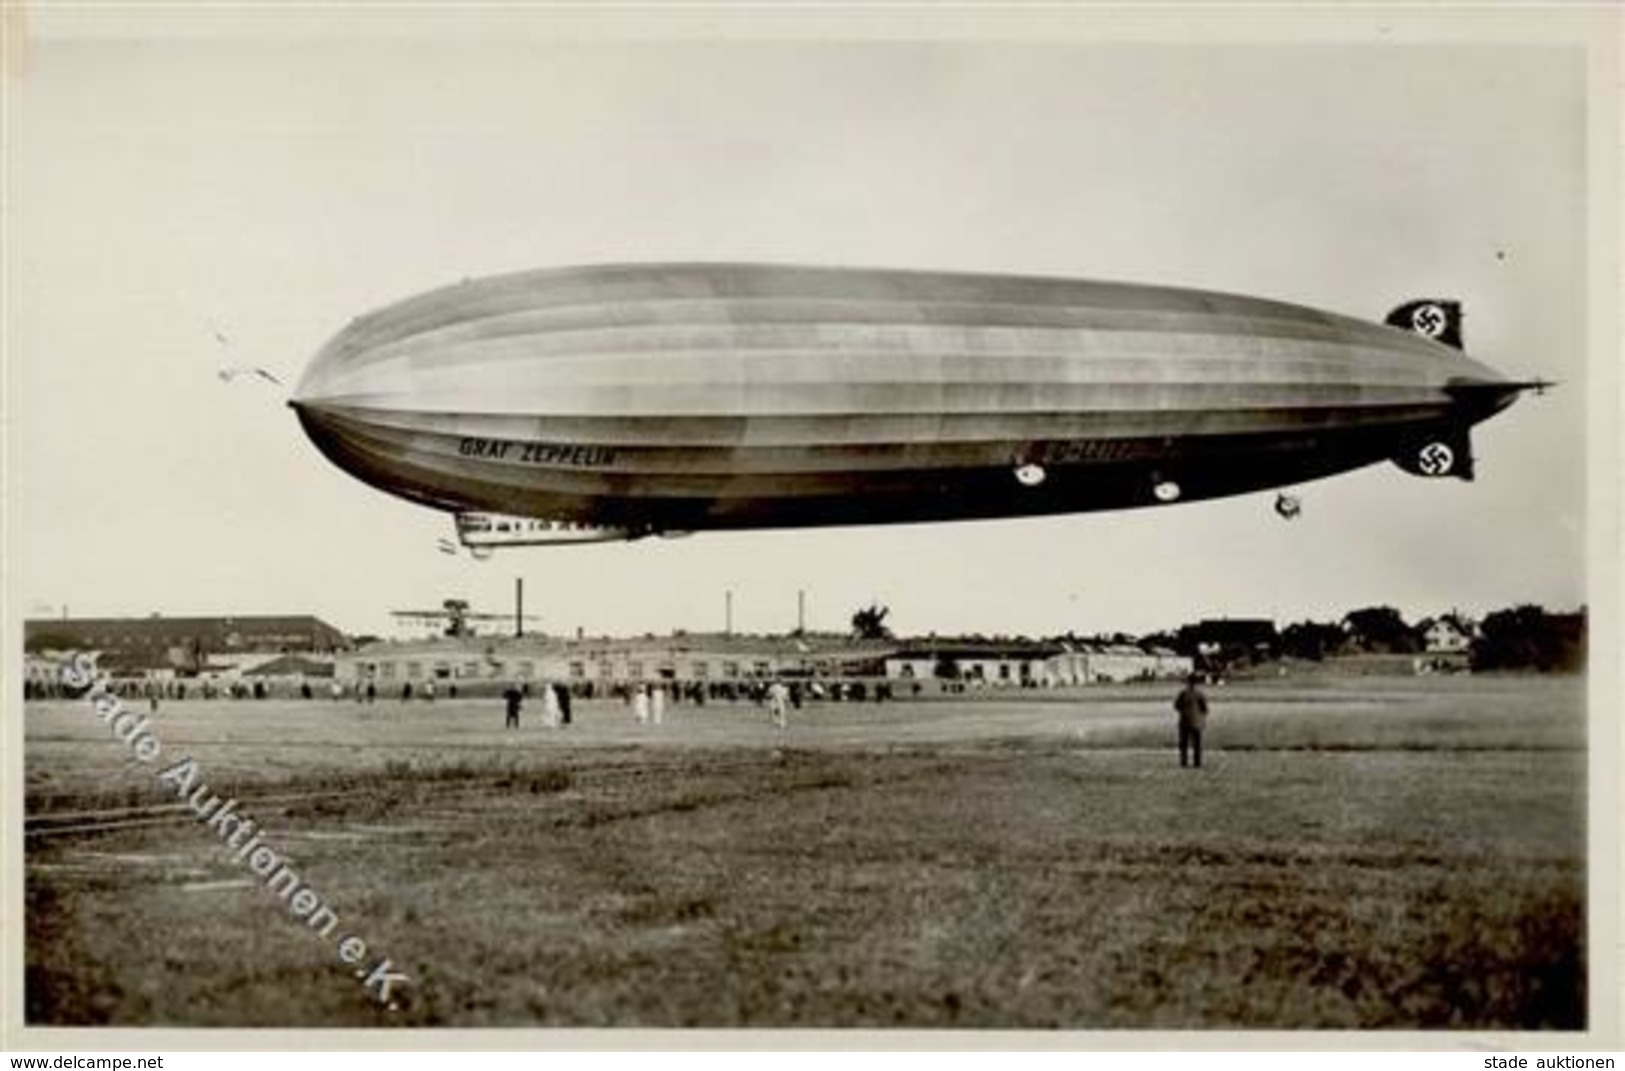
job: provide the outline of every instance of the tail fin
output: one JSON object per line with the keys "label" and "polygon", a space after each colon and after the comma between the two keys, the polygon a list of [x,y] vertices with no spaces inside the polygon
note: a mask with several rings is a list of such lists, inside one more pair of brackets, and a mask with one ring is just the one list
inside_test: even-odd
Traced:
{"label": "tail fin", "polygon": [[1464,424],[1440,427],[1413,437],[1402,445],[1392,459],[1400,468],[1412,474],[1429,478],[1450,477],[1471,481],[1474,477],[1474,466],[1468,427]]}
{"label": "tail fin", "polygon": [[1436,299],[1418,299],[1407,302],[1391,311],[1385,319],[1386,324],[1410,331],[1457,349],[1463,349],[1461,330],[1462,310],[1460,302]]}

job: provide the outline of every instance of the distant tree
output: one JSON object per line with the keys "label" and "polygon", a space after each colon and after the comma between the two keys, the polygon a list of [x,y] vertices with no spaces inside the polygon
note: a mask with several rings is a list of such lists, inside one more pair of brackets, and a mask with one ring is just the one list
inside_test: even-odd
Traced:
{"label": "distant tree", "polygon": [[1481,623],[1480,634],[1470,647],[1470,662],[1474,670],[1531,669],[1548,672],[1579,670],[1584,663],[1586,632],[1585,610],[1572,614],[1549,614],[1539,605],[1523,605],[1489,613]]}
{"label": "distant tree", "polygon": [[884,640],[893,638],[893,633],[885,624],[885,619],[889,613],[889,608],[874,604],[861,609],[852,614],[851,627],[853,637],[860,640]]}
{"label": "distant tree", "polygon": [[443,635],[454,638],[469,635],[467,616],[471,603],[462,599],[449,598],[442,601],[442,605],[448,621]]}
{"label": "distant tree", "polygon": [[1412,653],[1420,648],[1420,641],[1398,610],[1386,605],[1355,610],[1345,616],[1342,623],[1350,638],[1362,649],[1371,652]]}
{"label": "distant tree", "polygon": [[933,674],[935,678],[943,680],[957,680],[961,674],[960,668],[956,660],[949,655],[941,654],[935,660],[933,668]]}
{"label": "distant tree", "polygon": [[1211,672],[1221,673],[1241,664],[1254,665],[1275,658],[1279,650],[1279,634],[1272,621],[1257,619],[1216,619],[1180,626],[1174,647],[1177,652],[1193,657],[1199,667]]}
{"label": "distant tree", "polygon": [[1288,657],[1317,661],[1340,652],[1347,641],[1347,635],[1343,629],[1335,624],[1304,621],[1287,626],[1281,633],[1280,645],[1282,654]]}

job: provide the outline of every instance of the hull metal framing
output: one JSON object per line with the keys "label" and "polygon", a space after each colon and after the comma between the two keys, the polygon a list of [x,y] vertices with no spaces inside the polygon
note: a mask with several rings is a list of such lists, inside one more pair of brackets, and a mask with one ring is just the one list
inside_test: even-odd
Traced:
{"label": "hull metal framing", "polygon": [[1396,458],[1435,438],[1463,442],[1466,428],[1510,403],[1519,388],[1457,350],[1406,331],[1261,299],[1168,288],[1038,278],[745,265],[650,265],[551,270],[470,282],[404,301],[354,321],[313,360],[291,401],[307,434],[331,461],[377,488],[441,510],[494,512],[643,531],[892,523],[1116,509],[1237,494],[1313,479]]}

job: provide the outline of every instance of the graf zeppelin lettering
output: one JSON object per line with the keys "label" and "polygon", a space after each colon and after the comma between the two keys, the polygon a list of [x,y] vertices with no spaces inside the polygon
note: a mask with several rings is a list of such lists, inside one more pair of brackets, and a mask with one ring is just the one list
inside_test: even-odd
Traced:
{"label": "graf zeppelin lettering", "polygon": [[523,442],[475,437],[463,437],[458,445],[460,456],[499,460],[512,460],[524,464],[559,465],[583,467],[607,467],[615,464],[616,450],[608,447],[539,442]]}

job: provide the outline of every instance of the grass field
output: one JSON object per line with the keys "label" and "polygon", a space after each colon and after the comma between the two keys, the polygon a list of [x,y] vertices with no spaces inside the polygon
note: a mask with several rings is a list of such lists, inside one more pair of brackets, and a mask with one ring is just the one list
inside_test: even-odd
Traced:
{"label": "grass field", "polygon": [[388,1009],[196,819],[151,810],[175,798],[80,702],[27,707],[27,1018],[33,1024],[910,1027],[1577,1028],[1585,1023],[1585,749],[1583,680],[1462,677],[1258,682],[1215,690],[1205,769],[1178,769],[1166,687],[806,708],[780,733],[751,705],[676,708],[665,726],[636,726],[620,705],[581,703],[570,729],[504,731],[496,704],[180,703],[150,716],[167,762],[189,755],[213,792],[236,795],[273,845],[355,933],[412,979]]}

